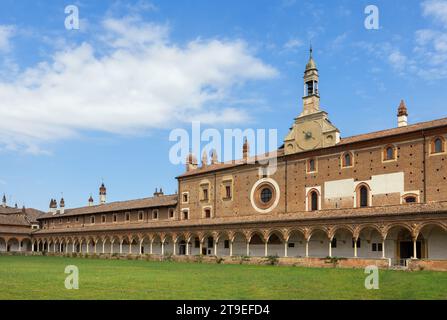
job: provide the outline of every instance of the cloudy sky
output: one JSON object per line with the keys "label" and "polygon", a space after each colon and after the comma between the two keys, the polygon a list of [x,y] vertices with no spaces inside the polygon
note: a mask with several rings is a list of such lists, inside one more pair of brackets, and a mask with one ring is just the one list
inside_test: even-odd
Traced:
{"label": "cloudy sky", "polygon": [[[175,193],[177,185],[174,177],[183,171],[183,166],[169,163],[169,133],[176,128],[190,129],[192,121],[200,121],[204,128],[252,128],[277,129],[280,141],[301,109],[302,75],[311,41],[320,73],[320,89],[323,107],[344,137],[396,126],[396,109],[401,98],[406,100],[412,123],[445,117],[447,70],[447,0],[390,0],[374,1],[379,10],[379,30],[369,30],[364,27],[366,0],[322,1],[301,0],[193,1],[100,1],[86,0],[69,3],[50,1],[3,0],[0,4],[0,192],[6,193],[9,202],[46,209],[51,197],[59,198],[63,195],[69,207],[84,205],[91,193],[97,199],[98,187],[102,180],[107,184],[109,201],[150,196],[156,187],[163,187],[166,193]],[[67,30],[65,7],[71,3],[79,9],[80,30]]]}

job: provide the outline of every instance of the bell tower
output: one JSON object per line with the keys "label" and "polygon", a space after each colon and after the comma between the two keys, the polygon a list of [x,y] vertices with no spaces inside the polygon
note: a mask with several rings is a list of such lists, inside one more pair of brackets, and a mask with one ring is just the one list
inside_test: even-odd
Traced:
{"label": "bell tower", "polygon": [[310,55],[308,63],[306,64],[306,68],[304,74],[304,86],[303,107],[303,111],[301,115],[305,115],[313,113],[318,112],[320,108],[320,99],[318,87],[319,79],[318,68],[317,70],[316,64],[313,58],[313,50],[310,46]]}
{"label": "bell tower", "polygon": [[336,144],[340,141],[340,134],[338,129],[329,121],[327,113],[320,109],[319,74],[316,64],[313,57],[313,50],[310,46],[310,55],[304,73],[304,91],[302,111],[295,121],[284,141],[285,154],[291,154],[324,147],[332,146]]}

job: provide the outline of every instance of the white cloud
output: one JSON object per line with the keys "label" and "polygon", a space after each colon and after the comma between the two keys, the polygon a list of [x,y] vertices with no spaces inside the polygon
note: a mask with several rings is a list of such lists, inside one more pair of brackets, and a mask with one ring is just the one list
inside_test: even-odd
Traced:
{"label": "white cloud", "polygon": [[394,50],[396,51],[391,52],[389,56],[388,57],[390,63],[395,69],[399,71],[403,71],[406,68],[408,61],[407,57],[400,52],[399,50]]}
{"label": "white cloud", "polygon": [[10,50],[10,40],[13,36],[15,32],[15,27],[10,25],[0,25],[0,51],[2,52],[6,52]]}
{"label": "white cloud", "polygon": [[[169,41],[168,27],[161,25],[144,23],[136,19],[126,18],[120,20],[108,19],[103,22],[104,32],[99,38],[108,41],[105,50],[99,50],[91,43],[86,42],[78,46],[55,52],[52,61],[41,63],[24,71],[13,81],[0,81],[0,146],[13,150],[25,150],[35,153],[40,153],[39,145],[44,142],[74,137],[87,130],[124,134],[140,133],[150,129],[170,127],[193,119],[214,123],[247,121],[247,113],[243,110],[231,108],[230,100],[235,98],[232,89],[252,80],[267,79],[277,75],[277,71],[254,56],[244,41],[204,40],[194,40],[181,47]],[[107,53],[100,56],[98,51]]]}
{"label": "white cloud", "polygon": [[289,50],[293,50],[302,46],[303,46],[303,42],[299,39],[295,38],[293,38],[289,40],[283,45],[284,49]]}
{"label": "white cloud", "polygon": [[445,0],[427,0],[422,3],[423,15],[427,17],[431,17],[436,21],[440,23],[445,27],[447,27],[447,1]]}

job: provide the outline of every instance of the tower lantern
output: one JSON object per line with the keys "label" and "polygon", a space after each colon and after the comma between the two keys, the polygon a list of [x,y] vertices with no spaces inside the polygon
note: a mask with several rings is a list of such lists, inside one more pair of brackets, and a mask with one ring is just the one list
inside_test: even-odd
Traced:
{"label": "tower lantern", "polygon": [[318,112],[320,108],[320,100],[318,84],[319,84],[319,76],[317,67],[315,62],[313,58],[313,50],[311,45],[309,60],[306,66],[304,74],[304,87],[303,106],[303,110],[302,115],[305,115],[313,113]]}
{"label": "tower lantern", "polygon": [[99,189],[100,204],[105,204],[106,202],[106,188],[104,184],[105,183],[102,183]]}

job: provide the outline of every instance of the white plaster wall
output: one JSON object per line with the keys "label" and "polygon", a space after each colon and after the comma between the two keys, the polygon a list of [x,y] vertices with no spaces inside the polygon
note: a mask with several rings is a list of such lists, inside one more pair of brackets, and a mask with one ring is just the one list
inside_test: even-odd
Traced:
{"label": "white plaster wall", "polygon": [[428,247],[428,259],[447,259],[447,233],[443,231],[438,229],[434,229],[430,234],[428,237],[427,241]]}
{"label": "white plaster wall", "polygon": [[329,181],[325,182],[325,192],[324,197],[327,199],[343,198],[348,197],[352,197],[358,184],[362,183],[366,183],[370,186],[372,195],[384,194],[389,193],[404,193],[404,172],[398,172],[396,173],[378,175],[371,176],[371,180],[361,181],[355,182],[354,179],[345,179],[341,180]]}
{"label": "white plaster wall", "polygon": [[369,184],[373,195],[377,194],[396,193],[402,193],[404,190],[404,172],[399,172],[395,173],[387,174],[373,176]]}

